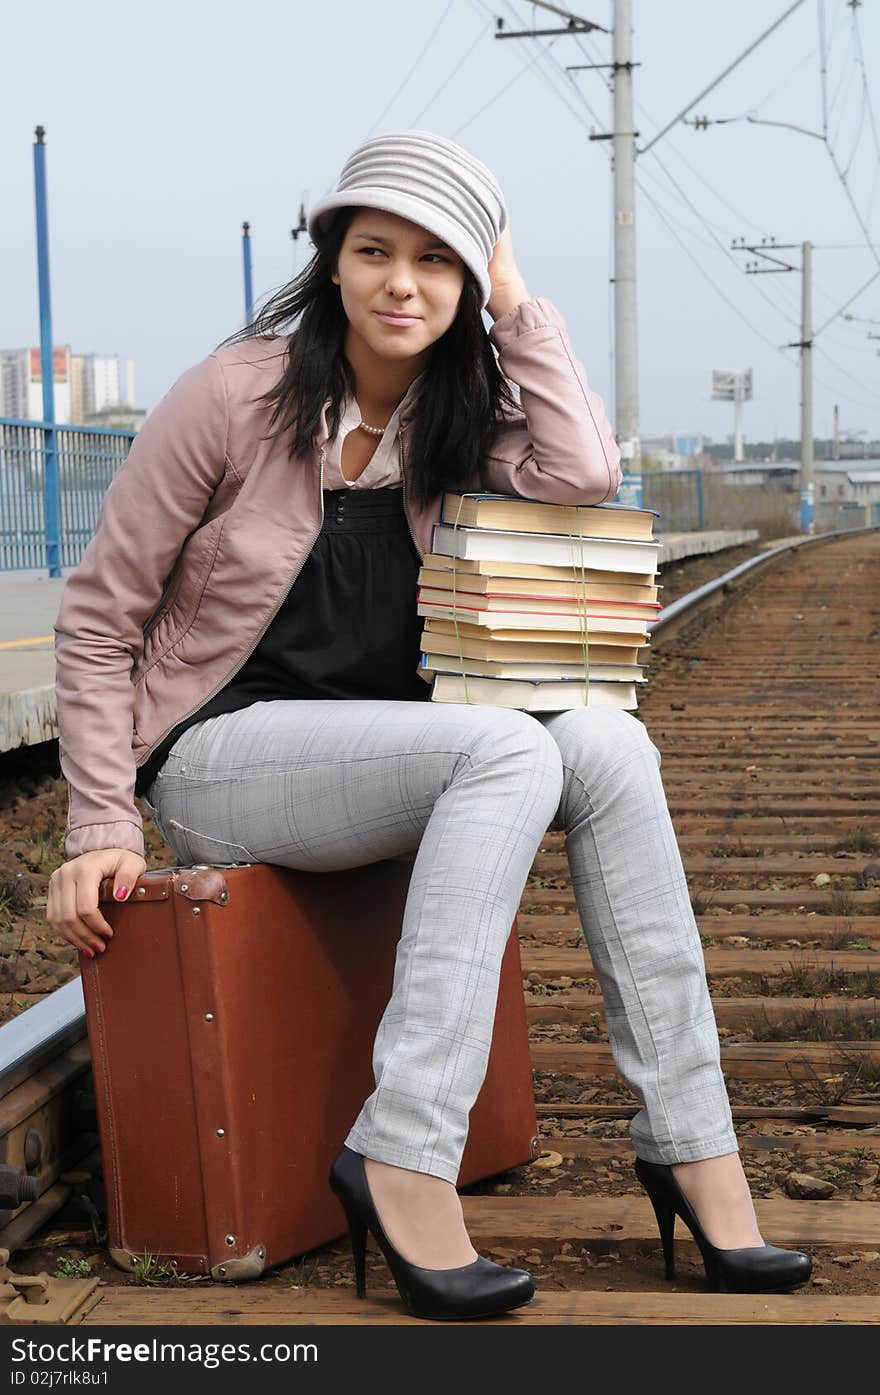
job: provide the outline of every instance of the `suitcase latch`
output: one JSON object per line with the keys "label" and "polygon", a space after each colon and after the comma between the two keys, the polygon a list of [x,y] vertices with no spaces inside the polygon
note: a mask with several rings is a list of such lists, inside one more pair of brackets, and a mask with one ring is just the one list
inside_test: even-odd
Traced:
{"label": "suitcase latch", "polygon": [[180,894],[193,901],[204,901],[208,900],[220,905],[226,905],[229,900],[228,888],[221,870],[212,866],[195,865],[173,873],[173,885]]}

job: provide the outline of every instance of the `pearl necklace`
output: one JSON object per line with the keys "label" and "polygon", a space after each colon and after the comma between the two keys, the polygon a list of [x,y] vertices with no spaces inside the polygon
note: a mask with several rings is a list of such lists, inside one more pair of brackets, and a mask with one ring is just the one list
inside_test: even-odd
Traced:
{"label": "pearl necklace", "polygon": [[358,423],[358,427],[368,433],[373,435],[382,436],[386,428],[371,426],[362,421]]}

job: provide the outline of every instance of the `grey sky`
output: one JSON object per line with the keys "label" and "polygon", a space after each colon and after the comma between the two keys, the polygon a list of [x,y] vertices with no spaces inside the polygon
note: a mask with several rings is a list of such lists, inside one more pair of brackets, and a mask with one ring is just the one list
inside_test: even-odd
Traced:
{"label": "grey sky", "polygon": [[[311,254],[307,236],[289,239],[304,191],[312,202],[330,189],[349,151],[368,135],[402,126],[432,129],[466,145],[495,171],[505,191],[517,257],[531,294],[550,298],[565,315],[578,353],[612,416],[610,257],[611,202],[610,143],[587,139],[594,109],[604,131],[612,127],[606,70],[564,74],[565,65],[611,60],[611,35],[497,41],[494,15],[513,27],[554,27],[555,19],[522,0],[319,0],[151,0],[151,4],[48,0],[38,6],[6,6],[0,64],[2,348],[38,342],[32,141],[35,124],[46,126],[54,338],[81,351],[115,352],[136,358],[138,404],[150,409],[174,379],[241,324],[241,221],[251,221],[257,298],[288,281]],[[701,131],[680,124],[637,164],[637,177],[670,221],[672,233],[642,194],[637,195],[640,362],[642,434],[701,431],[720,439],[732,430],[732,407],[710,401],[710,368],[753,367],[756,398],[745,413],[746,439],[799,433],[797,352],[774,347],[799,338],[800,275],[746,276],[743,254],[725,254],[733,237],[855,246],[814,252],[814,318],[819,327],[876,269],[827,152],[817,139],[740,120]],[[643,144],[787,7],[788,0],[634,0],[637,122]],[[698,107],[711,117],[759,116],[821,130],[817,0],[809,0]],[[844,427],[880,435],[879,364],[880,278],[849,309],[875,324],[837,321],[816,341],[815,434],[829,435],[835,401]],[[846,0],[825,0],[832,140],[860,210],[880,245],[880,168]],[[866,0],[857,13],[875,119],[880,123],[880,0]],[[572,0],[573,12],[611,28],[610,0]],[[660,162],[701,215],[688,208]]]}

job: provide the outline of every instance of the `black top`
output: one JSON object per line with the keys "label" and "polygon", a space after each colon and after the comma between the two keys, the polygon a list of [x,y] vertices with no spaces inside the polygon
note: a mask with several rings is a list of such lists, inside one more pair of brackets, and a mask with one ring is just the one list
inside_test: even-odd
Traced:
{"label": "black top", "polygon": [[220,691],[168,732],[136,775],[135,796],[146,794],[171,747],[187,728],[208,718],[244,708],[261,699],[352,699],[391,698],[416,701],[430,700],[431,685],[418,675],[424,619],[417,615],[417,579],[421,560],[404,513],[402,487],[388,486],[383,488],[323,490],[324,514],[322,529],[294,584],[251,655]]}

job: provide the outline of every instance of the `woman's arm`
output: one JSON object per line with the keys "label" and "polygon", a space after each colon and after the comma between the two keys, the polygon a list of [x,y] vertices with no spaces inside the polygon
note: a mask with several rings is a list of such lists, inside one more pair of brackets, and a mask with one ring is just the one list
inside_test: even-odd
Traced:
{"label": "woman's arm", "polygon": [[501,422],[485,463],[488,488],[544,502],[587,505],[614,499],[621,481],[620,452],[601,396],[590,388],[584,366],[576,356],[562,315],[549,300],[531,298],[514,259],[509,226],[499,240],[488,268],[492,287],[487,309],[495,321],[489,333],[505,376],[520,387],[521,412]]}
{"label": "woman's arm", "polygon": [[164,584],[188,535],[196,528],[226,468],[228,418],[225,386],[221,366],[212,354],[181,375],[144,422],[123,465],[104,494],[97,527],[75,572],[66,581],[55,626],[56,695],[60,764],[69,788],[66,857],[109,847],[124,847],[144,855],[142,820],[134,800],[135,764],[132,748],[133,698],[132,668],[143,652],[143,625],[159,604]]}

